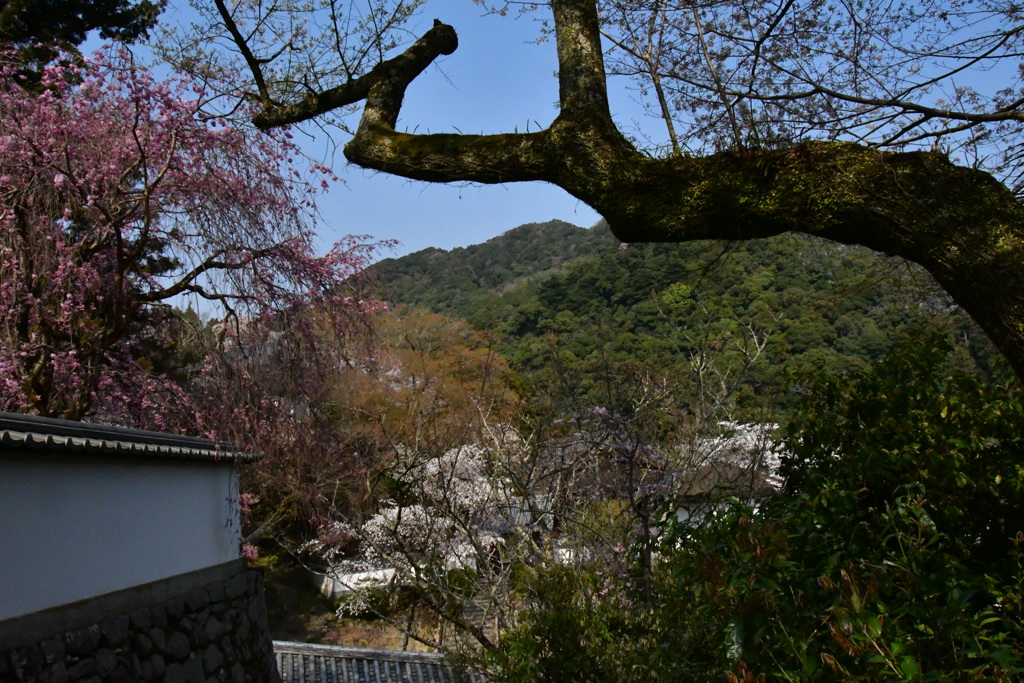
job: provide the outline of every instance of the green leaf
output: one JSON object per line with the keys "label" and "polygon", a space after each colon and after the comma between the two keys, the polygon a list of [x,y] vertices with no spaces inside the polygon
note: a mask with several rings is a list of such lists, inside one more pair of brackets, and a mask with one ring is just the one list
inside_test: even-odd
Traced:
{"label": "green leaf", "polygon": [[868,635],[873,638],[880,638],[882,631],[882,625],[879,619],[875,616],[871,616],[864,622]]}
{"label": "green leaf", "polygon": [[920,666],[913,657],[908,657],[903,658],[900,662],[900,668],[906,677],[911,678],[916,678],[920,672]]}

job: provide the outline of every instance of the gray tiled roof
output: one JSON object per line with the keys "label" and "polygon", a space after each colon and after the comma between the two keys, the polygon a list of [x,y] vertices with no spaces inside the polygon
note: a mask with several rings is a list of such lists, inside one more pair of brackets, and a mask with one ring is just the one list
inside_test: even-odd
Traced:
{"label": "gray tiled roof", "polygon": [[486,683],[486,678],[479,674],[470,674],[465,678],[458,678],[445,664],[441,654],[391,650],[385,650],[274,641],[274,649],[283,683],[453,683],[464,680],[474,683]]}
{"label": "gray tiled roof", "polygon": [[36,450],[44,452],[65,452],[100,455],[173,458],[177,459],[250,462],[259,459],[259,454],[241,453],[228,444],[200,438],[32,416],[0,412],[0,450]]}

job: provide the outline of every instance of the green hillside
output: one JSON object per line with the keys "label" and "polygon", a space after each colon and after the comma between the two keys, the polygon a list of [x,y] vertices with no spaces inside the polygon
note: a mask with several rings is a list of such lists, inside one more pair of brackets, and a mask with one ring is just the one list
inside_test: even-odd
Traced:
{"label": "green hillside", "polygon": [[381,286],[380,296],[386,300],[423,308],[452,317],[467,319],[476,314],[499,294],[513,288],[536,276],[552,272],[564,265],[580,258],[597,255],[618,242],[602,223],[589,230],[560,221],[522,225],[484,243],[450,251],[430,248],[400,258],[382,260],[367,270],[368,277]]}
{"label": "green hillside", "polygon": [[786,409],[794,403],[802,379],[819,373],[842,374],[874,364],[898,339],[938,329],[946,332],[959,346],[955,362],[988,377],[1004,374],[997,354],[969,319],[919,268],[865,250],[794,234],[757,242],[620,245],[603,225],[588,231],[561,222],[522,226],[484,244],[450,252],[428,250],[376,265],[374,275],[386,286],[384,298],[466,320],[500,339],[502,353],[521,377],[525,393],[607,405],[630,401],[631,383],[671,383],[674,393],[706,401],[729,394],[745,412]]}

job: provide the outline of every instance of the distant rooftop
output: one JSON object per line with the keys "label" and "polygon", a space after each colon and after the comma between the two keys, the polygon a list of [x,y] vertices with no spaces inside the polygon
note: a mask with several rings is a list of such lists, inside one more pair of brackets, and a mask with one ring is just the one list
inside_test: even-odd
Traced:
{"label": "distant rooftop", "polygon": [[149,431],[0,412],[0,453],[17,449],[77,453],[88,455],[107,455],[217,461],[250,462],[260,459],[260,454],[238,452],[232,445],[207,439]]}
{"label": "distant rooftop", "polygon": [[470,673],[466,678],[460,678],[445,665],[443,654],[348,647],[274,641],[275,654],[283,683],[315,682],[326,683],[451,683],[464,680],[470,683],[486,683],[487,679],[479,674]]}

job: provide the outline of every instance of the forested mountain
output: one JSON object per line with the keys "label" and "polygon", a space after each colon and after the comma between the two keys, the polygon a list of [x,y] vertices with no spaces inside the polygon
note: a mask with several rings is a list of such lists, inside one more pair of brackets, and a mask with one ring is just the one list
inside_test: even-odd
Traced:
{"label": "forested mountain", "polygon": [[635,382],[672,381],[683,394],[730,394],[744,411],[786,408],[797,394],[783,389],[817,373],[843,374],[872,365],[900,338],[940,328],[958,343],[956,362],[987,376],[1004,374],[1000,359],[966,315],[918,268],[867,250],[793,234],[763,241],[620,245],[602,224],[588,231],[562,222],[523,225],[485,243],[449,252],[433,249],[379,263],[371,271],[385,299],[466,320],[497,337],[503,354],[534,392],[546,385],[545,393],[606,404],[618,402],[608,389]]}
{"label": "forested mountain", "polygon": [[522,225],[484,243],[448,251],[430,248],[396,259],[385,259],[373,265],[366,273],[372,280],[383,285],[383,297],[389,300],[423,308],[457,318],[470,318],[498,294],[523,283],[527,279],[542,274],[549,273],[574,260],[596,255],[618,243],[603,222],[588,230],[557,220]]}

